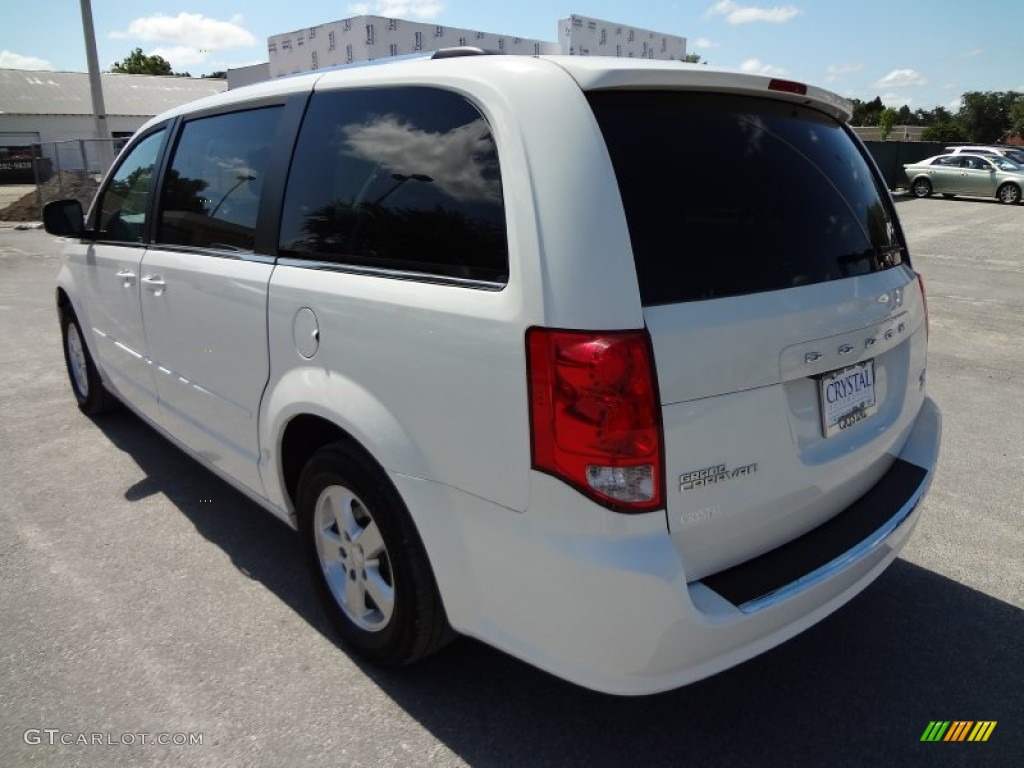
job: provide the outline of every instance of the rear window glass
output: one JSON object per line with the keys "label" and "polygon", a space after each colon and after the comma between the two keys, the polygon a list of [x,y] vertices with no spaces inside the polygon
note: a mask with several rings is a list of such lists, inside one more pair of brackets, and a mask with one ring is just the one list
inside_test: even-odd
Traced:
{"label": "rear window glass", "polygon": [[870,273],[895,266],[903,260],[891,205],[861,153],[839,122],[815,110],[761,98],[675,92],[610,91],[587,94],[609,149],[626,214],[643,304],[650,305],[740,295],[806,285]]}

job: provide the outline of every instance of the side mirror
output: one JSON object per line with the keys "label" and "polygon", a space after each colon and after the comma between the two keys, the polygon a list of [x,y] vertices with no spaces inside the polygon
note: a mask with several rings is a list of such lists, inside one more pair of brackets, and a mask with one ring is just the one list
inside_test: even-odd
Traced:
{"label": "side mirror", "polygon": [[45,231],[52,235],[62,236],[81,237],[85,232],[84,216],[81,204],[78,200],[71,199],[52,201],[45,204],[43,210],[43,220]]}

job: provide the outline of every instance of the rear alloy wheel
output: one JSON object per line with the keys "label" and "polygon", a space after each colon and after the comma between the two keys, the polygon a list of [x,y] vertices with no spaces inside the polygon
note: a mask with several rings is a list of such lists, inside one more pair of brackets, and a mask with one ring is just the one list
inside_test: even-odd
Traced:
{"label": "rear alloy wheel", "polygon": [[929,197],[932,193],[932,184],[927,178],[919,178],[914,181],[912,185],[912,191],[915,196],[921,198]]}
{"label": "rear alloy wheel", "polygon": [[80,409],[86,414],[95,415],[108,410],[115,405],[115,401],[103,384],[96,369],[92,356],[87,346],[79,323],[73,311],[68,307],[63,307],[60,311],[64,355],[72,391]]}
{"label": "rear alloy wheel", "polygon": [[1014,184],[1009,182],[1002,185],[997,191],[997,197],[1002,203],[1009,204],[1017,204],[1021,202],[1021,188]]}
{"label": "rear alloy wheel", "polygon": [[414,662],[438,649],[452,636],[426,553],[402,500],[384,472],[360,450],[348,443],[340,442],[323,447],[310,460],[300,476],[297,498],[300,534],[311,577],[328,617],[344,641],[367,660],[390,666],[400,666]]}

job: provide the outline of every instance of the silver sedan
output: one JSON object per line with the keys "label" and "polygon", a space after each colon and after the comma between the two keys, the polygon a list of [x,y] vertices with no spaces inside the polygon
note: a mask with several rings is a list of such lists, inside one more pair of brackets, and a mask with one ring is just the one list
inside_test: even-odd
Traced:
{"label": "silver sedan", "polygon": [[967,154],[948,154],[931,157],[916,163],[903,165],[912,191],[916,197],[927,197],[936,192],[948,197],[959,195],[981,197],[995,197],[1004,203],[1015,204],[1021,202],[1024,185],[1024,167],[1004,157]]}

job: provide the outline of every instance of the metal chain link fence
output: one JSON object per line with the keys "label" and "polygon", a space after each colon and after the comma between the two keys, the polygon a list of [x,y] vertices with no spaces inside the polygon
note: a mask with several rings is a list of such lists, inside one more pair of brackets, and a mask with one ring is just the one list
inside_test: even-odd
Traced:
{"label": "metal chain link fence", "polygon": [[[81,202],[84,208],[88,207],[103,175],[128,139],[80,139],[74,140],[41,143],[33,145],[34,164],[36,174],[37,200],[40,207],[51,200],[76,198]],[[46,178],[40,177],[41,170]]]}
{"label": "metal chain link fence", "polygon": [[34,194],[28,194],[0,211],[0,219],[11,221],[31,221],[41,219],[42,205],[53,200],[74,198],[80,201],[84,209],[88,208],[104,174],[128,138],[110,139],[81,139],[34,143],[18,158],[17,169],[26,183],[35,185]]}

